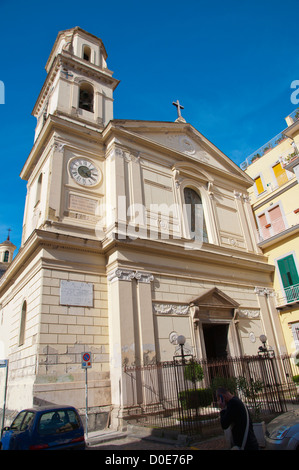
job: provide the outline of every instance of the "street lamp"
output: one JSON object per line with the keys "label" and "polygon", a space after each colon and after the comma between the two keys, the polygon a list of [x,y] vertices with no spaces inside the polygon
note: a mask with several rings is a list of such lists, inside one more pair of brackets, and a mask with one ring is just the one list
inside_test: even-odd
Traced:
{"label": "street lamp", "polygon": [[179,335],[177,338],[177,342],[179,346],[180,344],[181,350],[182,362],[184,362],[184,350],[183,350],[186,340],[185,336],[183,335]]}
{"label": "street lamp", "polygon": [[259,347],[259,353],[263,353],[267,352],[267,350],[266,343],[267,339],[266,335],[262,334],[259,338],[263,345]]}
{"label": "street lamp", "polygon": [[262,334],[259,338],[263,345],[264,346],[260,346],[258,352],[259,355],[263,355],[262,354],[267,357],[273,358],[275,354],[274,355],[274,351],[271,347],[269,348],[268,349],[266,345],[267,339],[266,335]]}

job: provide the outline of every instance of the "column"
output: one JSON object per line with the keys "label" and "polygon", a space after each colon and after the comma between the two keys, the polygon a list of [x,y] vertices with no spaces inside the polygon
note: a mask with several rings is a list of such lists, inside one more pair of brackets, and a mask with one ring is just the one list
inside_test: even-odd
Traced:
{"label": "column", "polygon": [[152,304],[151,282],[155,279],[153,275],[149,273],[140,272],[136,272],[135,277],[138,281],[137,288],[137,296],[139,320],[139,333],[140,355],[141,364],[145,365],[151,363],[156,360],[156,352],[155,339],[153,315]]}
{"label": "column", "polygon": [[117,231],[119,237],[125,238],[126,234],[127,210],[126,194],[125,171],[123,153],[122,149],[115,147],[112,142],[113,147],[109,151],[106,161],[106,223],[108,236],[110,230]]}
{"label": "column", "polygon": [[96,123],[103,126],[104,124],[105,115],[104,114],[104,98],[101,92],[97,91],[95,91],[94,96],[94,112]]}
{"label": "column", "polygon": [[245,241],[246,246],[248,250],[249,251],[253,253],[254,249],[252,242],[251,237],[249,230],[248,222],[244,209],[242,201],[242,194],[236,191],[234,191],[234,193],[236,204],[241,222],[241,226]]}
{"label": "column", "polygon": [[124,365],[129,366],[135,362],[134,316],[133,291],[132,280],[134,279],[135,271],[119,268],[117,268],[108,275],[109,329],[110,374],[111,386],[111,397],[113,409],[111,418],[115,427],[119,427],[118,418],[121,414],[122,408],[133,404],[133,393],[131,393],[126,380],[127,378],[124,372]]}
{"label": "column", "polygon": [[[63,174],[64,156],[64,145],[60,143],[55,143],[52,157],[51,164],[49,179],[48,184],[49,184],[47,205],[47,213],[46,218],[53,220],[59,220],[61,216],[61,202]],[[42,183],[45,184],[45,182]]]}
{"label": "column", "polygon": [[274,349],[276,354],[283,354],[285,351],[284,341],[278,317],[278,313],[274,305],[274,292],[272,289],[261,287],[255,287],[255,292],[258,296],[258,301],[261,309],[261,313],[262,321],[265,330],[264,333],[267,337],[269,346],[270,344]]}
{"label": "column", "polygon": [[257,245],[258,236],[257,233],[256,224],[252,208],[250,202],[249,196],[247,195],[243,195],[244,207],[247,223],[249,234],[251,238],[252,241],[253,251],[260,254],[262,253],[262,251]]}

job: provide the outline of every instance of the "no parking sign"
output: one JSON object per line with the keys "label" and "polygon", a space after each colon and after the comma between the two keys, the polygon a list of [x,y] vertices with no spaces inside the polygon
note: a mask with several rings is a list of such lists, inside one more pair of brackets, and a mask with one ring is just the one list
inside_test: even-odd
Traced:
{"label": "no parking sign", "polygon": [[87,438],[88,436],[88,382],[87,375],[88,377],[87,369],[92,367],[92,362],[91,353],[89,352],[84,352],[82,353],[81,354],[81,365],[82,369],[85,369],[85,391],[86,411],[86,428],[85,430]]}
{"label": "no parking sign", "polygon": [[85,352],[81,354],[81,366],[83,369],[90,368],[92,367],[92,363],[91,354],[90,352]]}

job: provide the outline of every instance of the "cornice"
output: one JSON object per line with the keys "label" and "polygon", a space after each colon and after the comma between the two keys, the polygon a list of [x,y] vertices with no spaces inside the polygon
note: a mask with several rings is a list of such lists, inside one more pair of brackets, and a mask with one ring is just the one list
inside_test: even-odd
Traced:
{"label": "cornice", "polygon": [[35,229],[25,243],[20,249],[18,253],[10,265],[4,276],[0,280],[0,296],[11,285],[32,259],[35,254],[40,250],[46,247],[52,247],[50,248],[69,250],[80,252],[99,254],[103,253],[101,242],[97,240],[94,240],[77,236],[73,236],[44,230]]}
{"label": "cornice", "polygon": [[67,51],[63,51],[55,57],[35,104],[32,113],[35,117],[38,114],[39,110],[48,94],[49,89],[55,80],[57,74],[62,67],[68,67],[79,72],[89,78],[94,78],[99,79],[111,86],[114,91],[120,82],[120,81],[112,77],[113,72],[108,69],[104,69],[94,64],[92,64],[74,55]]}
{"label": "cornice", "polygon": [[64,118],[58,115],[49,114],[49,115],[29,154],[19,176],[24,180],[28,180],[32,166],[36,163],[42,153],[53,137],[55,131],[60,130],[65,131],[78,137],[82,137],[85,141],[88,137],[89,140],[93,139],[95,144],[102,143],[102,129],[98,129],[89,124],[79,123],[73,121],[73,120]]}

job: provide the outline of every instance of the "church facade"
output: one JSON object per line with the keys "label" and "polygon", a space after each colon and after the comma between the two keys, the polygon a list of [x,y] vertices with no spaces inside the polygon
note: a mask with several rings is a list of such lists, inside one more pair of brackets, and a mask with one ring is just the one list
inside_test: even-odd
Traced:
{"label": "church facade", "polygon": [[186,352],[197,358],[255,355],[260,345],[259,336],[265,334],[271,347],[279,354],[285,352],[285,344],[277,316],[272,287],[273,267],[258,247],[248,193],[252,179],[181,116],[178,102],[178,117],[175,123],[113,119],[113,93],[119,82],[107,67],[107,53],[100,39],[77,27],[59,33],[46,66],[47,76],[33,111],[37,121],[34,144],[21,173],[28,187],[24,216],[22,247],[0,281],[1,326],[0,333],[5,355],[9,360],[7,408],[15,410],[37,403],[71,403],[79,409],[85,407],[85,376],[82,367],[82,352],[91,352],[92,366],[89,370],[89,412],[100,417],[110,409],[117,427],[117,417],[129,402],[123,387],[123,366],[172,360],[177,347],[177,336],[184,335]]}

